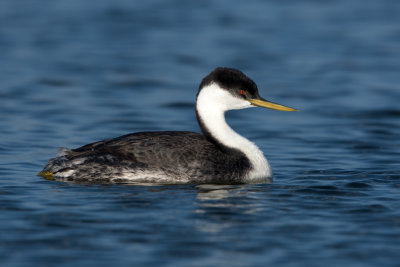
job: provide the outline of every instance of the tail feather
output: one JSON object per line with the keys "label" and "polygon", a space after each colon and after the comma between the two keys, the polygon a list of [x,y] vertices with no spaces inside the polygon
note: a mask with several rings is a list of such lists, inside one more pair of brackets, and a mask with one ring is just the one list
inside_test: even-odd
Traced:
{"label": "tail feather", "polygon": [[57,156],[60,157],[66,156],[66,155],[70,154],[72,150],[64,147],[59,147],[58,150]]}
{"label": "tail feather", "polygon": [[53,175],[55,175],[51,172],[46,171],[42,171],[37,174],[37,175],[49,180],[53,180]]}
{"label": "tail feather", "polygon": [[47,179],[52,180],[55,174],[56,173],[61,170],[67,167],[68,167],[69,160],[65,157],[72,151],[70,149],[62,147],[58,149],[57,157],[50,159],[42,171],[38,173],[38,176],[41,176]]}

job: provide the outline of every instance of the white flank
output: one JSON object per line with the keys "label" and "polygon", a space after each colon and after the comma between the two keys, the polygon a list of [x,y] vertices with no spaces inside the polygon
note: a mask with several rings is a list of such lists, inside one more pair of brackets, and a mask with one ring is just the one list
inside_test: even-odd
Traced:
{"label": "white flank", "polygon": [[211,83],[211,84],[203,88],[198,95],[196,107],[200,117],[207,128],[214,137],[226,146],[240,150],[247,156],[251,163],[253,168],[247,175],[246,182],[257,182],[272,177],[272,172],[268,162],[259,148],[252,142],[235,132],[226,122],[224,114],[227,110],[241,109],[253,107],[247,100],[236,97],[230,94],[228,91],[221,88],[215,83]]}
{"label": "white flank", "polygon": [[65,170],[67,171],[59,172],[56,173],[56,177],[67,178],[71,176],[76,171],[74,170]]}
{"label": "white flank", "polygon": [[138,182],[149,183],[164,183],[166,184],[171,183],[171,179],[174,183],[179,184],[184,184],[189,182],[189,176],[179,177],[171,177],[166,175],[165,172],[159,171],[154,171],[128,170],[123,172],[120,176],[113,179],[114,181],[120,179],[129,180],[129,181],[134,183]]}

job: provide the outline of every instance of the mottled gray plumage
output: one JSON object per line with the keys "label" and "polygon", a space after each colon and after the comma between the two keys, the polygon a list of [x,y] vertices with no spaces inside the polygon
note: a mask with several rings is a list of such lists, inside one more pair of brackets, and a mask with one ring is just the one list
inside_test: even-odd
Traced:
{"label": "mottled gray plumage", "polygon": [[[249,162],[245,156],[238,151],[223,152],[216,146],[207,140],[202,134],[191,132],[144,132],[131,134],[90,144],[71,150],[65,149],[62,156],[49,161],[44,171],[52,172],[56,179],[79,182],[108,182],[119,183],[130,182],[122,177],[124,172],[160,172],[176,183],[241,183],[240,179],[250,167]],[[134,182],[163,182],[162,179],[158,179],[148,176]],[[76,170],[70,177],[57,176],[69,170]]]}

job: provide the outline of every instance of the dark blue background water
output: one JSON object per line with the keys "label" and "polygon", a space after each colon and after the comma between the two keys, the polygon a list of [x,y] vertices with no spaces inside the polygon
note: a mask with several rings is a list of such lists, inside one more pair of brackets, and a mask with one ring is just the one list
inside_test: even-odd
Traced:
{"label": "dark blue background water", "polygon": [[[400,259],[400,62],[400,2],[396,0],[378,1],[162,1],[23,1],[1,0],[0,7],[0,258],[4,266],[50,265],[67,266],[95,266],[151,264],[177,266],[278,266],[398,266]],[[258,144],[269,160],[275,173],[274,184],[231,186],[196,185],[176,186],[79,185],[43,180],[35,175],[54,154],[58,146],[75,147],[97,140],[143,130],[198,130],[193,107],[199,81],[216,66],[238,67],[256,81],[263,97],[301,110],[297,114],[258,109],[228,113],[228,119],[233,128]]]}

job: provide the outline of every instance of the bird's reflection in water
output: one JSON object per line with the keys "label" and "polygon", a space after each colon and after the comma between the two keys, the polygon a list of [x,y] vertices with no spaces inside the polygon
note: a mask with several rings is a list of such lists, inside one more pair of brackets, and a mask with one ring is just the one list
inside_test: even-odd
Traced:
{"label": "bird's reflection in water", "polygon": [[[261,208],[257,203],[257,201],[260,197],[260,191],[264,191],[265,187],[262,189],[255,185],[215,185],[207,184],[205,185],[198,185],[195,187],[198,191],[197,196],[196,223],[196,227],[198,231],[210,233],[218,233],[229,228],[256,221],[257,213]],[[262,195],[266,197],[263,193]]]}
{"label": "bird's reflection in water", "polygon": [[243,185],[226,185],[206,184],[198,185],[195,187],[198,191],[197,195],[197,199],[203,201],[202,203],[206,206],[224,206],[223,202],[215,201],[211,200],[222,200],[237,197],[243,194],[242,190],[247,186]]}

